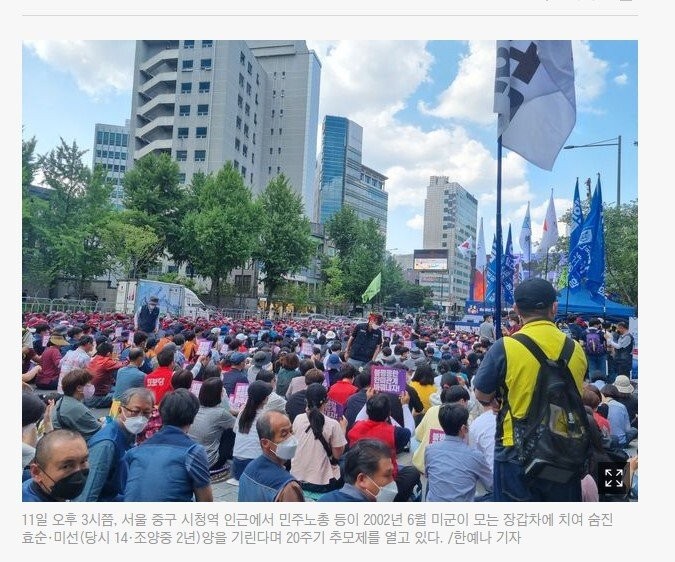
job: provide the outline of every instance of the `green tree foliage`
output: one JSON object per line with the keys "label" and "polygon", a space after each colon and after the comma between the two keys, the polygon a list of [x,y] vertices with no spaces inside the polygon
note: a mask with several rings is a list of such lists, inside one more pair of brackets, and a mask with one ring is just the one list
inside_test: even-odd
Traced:
{"label": "green tree foliage", "polygon": [[37,161],[35,153],[35,149],[37,142],[36,138],[33,137],[27,141],[22,139],[22,185],[24,192],[33,181],[35,176],[37,165]]}
{"label": "green tree foliage", "polygon": [[267,294],[267,301],[271,307],[275,293],[284,285],[284,276],[297,273],[304,267],[309,266],[311,258],[317,254],[317,245],[311,235],[311,226],[309,220],[304,216],[301,196],[294,191],[282,173],[271,181],[257,199],[257,204],[260,210],[259,220],[260,228],[258,242],[253,255],[254,259],[258,262],[265,277],[264,281]]}
{"label": "green tree foliage", "polygon": [[226,276],[236,267],[240,267],[249,260],[256,246],[260,222],[260,214],[253,200],[250,189],[245,186],[240,173],[228,162],[217,174],[205,176],[198,175],[193,182],[189,199],[189,210],[184,217],[179,241],[184,258],[191,263],[199,274],[211,279],[211,298],[218,302],[221,295],[221,284]]}
{"label": "green tree foliage", "polygon": [[167,153],[159,154],[149,154],[137,161],[132,169],[127,171],[123,181],[125,197],[124,204],[127,210],[127,221],[135,226],[151,228],[161,242],[157,254],[154,258],[159,258],[166,248],[175,261],[181,263],[185,261],[185,251],[181,244],[181,223],[187,208],[187,200],[186,191],[179,186],[179,166]]}
{"label": "green tree foliage", "polygon": [[117,267],[124,277],[132,278],[137,277],[138,271],[147,267],[161,249],[159,247],[161,243],[158,237],[153,230],[146,226],[135,226],[124,221],[125,215],[122,213],[108,221],[107,227],[102,233],[102,239],[116,261]]}

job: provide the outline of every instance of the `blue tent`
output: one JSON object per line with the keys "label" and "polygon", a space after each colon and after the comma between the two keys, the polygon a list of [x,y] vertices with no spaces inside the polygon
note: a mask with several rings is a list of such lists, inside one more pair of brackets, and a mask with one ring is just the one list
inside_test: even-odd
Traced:
{"label": "blue tent", "polygon": [[570,289],[568,294],[567,287],[565,287],[558,292],[558,314],[563,315],[570,313],[576,313],[583,316],[599,316],[605,318],[613,317],[620,318],[627,318],[637,315],[634,307],[621,304],[609,299],[605,299],[604,308],[601,300],[594,300],[591,296],[589,291],[585,289]]}

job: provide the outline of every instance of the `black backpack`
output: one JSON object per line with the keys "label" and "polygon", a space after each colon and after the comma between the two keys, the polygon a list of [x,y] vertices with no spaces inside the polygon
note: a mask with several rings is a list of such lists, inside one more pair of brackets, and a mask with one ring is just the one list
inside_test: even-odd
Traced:
{"label": "black backpack", "polygon": [[590,430],[584,405],[569,368],[568,363],[574,351],[574,341],[567,337],[560,356],[557,360],[550,360],[530,337],[519,332],[511,336],[527,348],[540,364],[533,395],[526,416],[519,419],[511,415],[513,422],[514,443],[527,479],[539,478],[565,484],[574,477],[581,478],[587,469],[591,451]]}

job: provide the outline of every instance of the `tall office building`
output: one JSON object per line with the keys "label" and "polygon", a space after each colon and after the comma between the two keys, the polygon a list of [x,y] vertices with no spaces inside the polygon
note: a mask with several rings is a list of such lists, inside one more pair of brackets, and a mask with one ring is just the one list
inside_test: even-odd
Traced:
{"label": "tall office building", "polygon": [[471,273],[470,259],[461,255],[457,247],[471,236],[475,245],[477,226],[477,199],[466,191],[459,183],[449,182],[447,176],[431,176],[427,191],[424,210],[423,249],[448,249],[448,274],[426,273],[420,275],[420,285],[431,286],[434,293],[433,301],[443,306],[446,311],[450,310],[453,304],[463,305],[469,296]]}
{"label": "tall office building", "polygon": [[215,173],[230,160],[255,194],[261,192],[270,180],[283,172],[297,193],[303,196],[308,216],[310,216],[318,123],[320,64],[314,52],[307,49],[305,41],[284,41],[144,40],[136,43],[131,122],[131,148],[134,162],[149,153],[168,153],[179,163],[182,183],[189,183],[195,172]]}
{"label": "tall office building", "polygon": [[122,184],[122,179],[129,165],[128,161],[129,157],[129,119],[124,126],[95,123],[93,159],[93,166],[101,165],[106,171],[106,176],[114,185],[111,198],[114,205],[120,210],[123,206],[123,200],[124,192]]}
{"label": "tall office building", "polygon": [[318,162],[316,199],[314,217],[323,225],[346,204],[352,207],[360,218],[367,219],[372,218],[379,222],[381,231],[386,234],[387,222],[388,195],[385,189],[386,176],[362,164],[362,150],[363,130],[361,126],[347,118],[327,115],[324,119],[322,135],[322,151]]}

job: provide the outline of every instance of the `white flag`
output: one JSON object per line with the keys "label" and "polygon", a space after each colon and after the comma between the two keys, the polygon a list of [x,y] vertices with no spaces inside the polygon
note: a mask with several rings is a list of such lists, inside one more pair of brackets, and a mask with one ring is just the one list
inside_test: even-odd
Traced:
{"label": "white flag", "polygon": [[556,244],[559,236],[555,208],[554,204],[553,193],[551,192],[550,198],[546,215],[543,226],[542,237],[539,248],[539,254],[542,256],[546,255],[550,248]]}
{"label": "white flag", "polygon": [[466,258],[470,257],[470,253],[473,248],[473,240],[471,236],[457,247],[459,252],[462,256]]}
{"label": "white flag", "polygon": [[531,230],[530,207],[529,201],[521,229],[519,240],[519,244],[522,252],[522,259],[525,263],[529,263],[531,258]]}
{"label": "white flag", "polygon": [[573,129],[576,119],[576,107],[573,59],[571,41],[529,40],[497,41],[497,56],[495,84],[494,112],[498,113],[498,135],[502,137],[502,145],[517,153],[530,162],[543,169],[551,170],[558,154]]}
{"label": "white flag", "polygon": [[487,262],[485,246],[483,226],[483,220],[481,216],[481,219],[476,247],[476,270],[482,272],[486,268]]}

